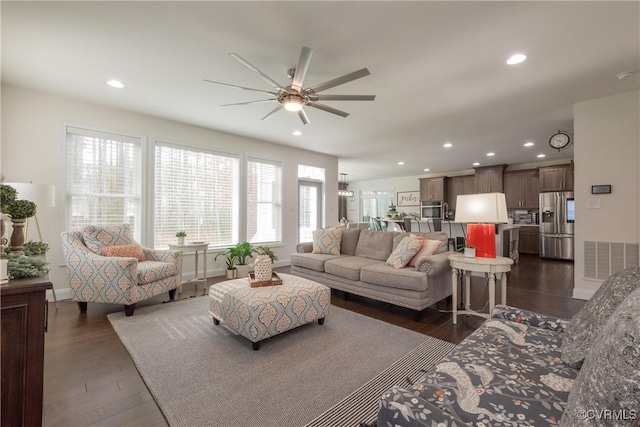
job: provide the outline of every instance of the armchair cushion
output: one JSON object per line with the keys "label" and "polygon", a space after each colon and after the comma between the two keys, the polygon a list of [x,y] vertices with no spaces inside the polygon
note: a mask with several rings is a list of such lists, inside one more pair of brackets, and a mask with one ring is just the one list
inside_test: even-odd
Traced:
{"label": "armchair cushion", "polygon": [[137,267],[137,284],[146,284],[176,275],[178,272],[176,265],[167,262],[151,261],[147,261],[143,262],[140,262]]}
{"label": "armchair cushion", "polygon": [[135,243],[133,236],[133,232],[131,228],[128,224],[117,224],[119,225],[98,226],[90,225],[86,226],[82,232],[82,236],[84,243],[88,249],[97,254],[102,255],[102,248],[106,246],[125,245],[129,245]]}
{"label": "armchair cushion", "polygon": [[132,257],[136,259],[141,262],[146,261],[146,258],[139,244],[129,244],[131,245],[126,245],[106,246],[102,248],[102,255],[108,257]]}

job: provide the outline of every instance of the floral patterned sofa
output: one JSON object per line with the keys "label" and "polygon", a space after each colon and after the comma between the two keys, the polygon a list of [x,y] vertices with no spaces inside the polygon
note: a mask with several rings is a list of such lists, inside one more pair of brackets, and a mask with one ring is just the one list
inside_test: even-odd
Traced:
{"label": "floral patterned sofa", "polygon": [[177,287],[180,283],[182,258],[178,251],[156,250],[142,247],[134,241],[132,229],[126,224],[105,226],[87,226],[81,231],[68,231],[61,234],[65,264],[68,270],[72,301],[77,301],[81,312],[86,312],[88,302],[124,304],[126,316],[133,315],[136,303],[168,291],[172,301]]}
{"label": "floral patterned sofa", "polygon": [[577,426],[631,426],[640,420],[640,268],[630,268],[610,276],[596,293],[570,321],[563,320],[506,306],[496,306],[490,319],[460,344],[445,358],[418,378],[408,388],[394,387],[382,395],[379,405],[377,427],[414,426]]}

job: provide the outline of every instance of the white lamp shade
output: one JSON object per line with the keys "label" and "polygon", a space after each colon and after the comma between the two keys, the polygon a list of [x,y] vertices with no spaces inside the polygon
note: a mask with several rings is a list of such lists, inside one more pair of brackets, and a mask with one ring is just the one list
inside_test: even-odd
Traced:
{"label": "white lamp shade", "polygon": [[466,223],[507,223],[508,215],[506,205],[506,201],[504,193],[485,193],[481,194],[458,195],[456,203],[455,222]]}
{"label": "white lamp shade", "polygon": [[9,185],[17,190],[17,199],[22,200],[28,200],[36,204],[37,207],[55,207],[55,186],[48,184],[18,183],[5,182],[2,184]]}

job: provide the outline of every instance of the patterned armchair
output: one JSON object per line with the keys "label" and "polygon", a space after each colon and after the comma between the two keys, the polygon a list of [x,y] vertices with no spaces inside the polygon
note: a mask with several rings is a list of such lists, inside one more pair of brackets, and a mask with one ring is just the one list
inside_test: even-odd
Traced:
{"label": "patterned armchair", "polygon": [[65,264],[68,270],[72,300],[77,301],[81,313],[86,312],[88,302],[124,304],[127,317],[133,315],[136,303],[168,291],[170,300],[174,299],[176,289],[179,285],[182,259],[179,252],[164,250],[155,250],[142,247],[135,242],[131,228],[128,224],[108,226],[87,226],[83,231],[68,231],[61,234]]}

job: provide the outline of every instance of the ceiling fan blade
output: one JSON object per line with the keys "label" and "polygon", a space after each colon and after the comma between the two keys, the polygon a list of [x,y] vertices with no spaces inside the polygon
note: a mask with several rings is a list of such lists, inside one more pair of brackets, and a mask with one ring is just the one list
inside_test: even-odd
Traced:
{"label": "ceiling fan blade", "polygon": [[325,94],[327,95],[317,94],[312,94],[308,97],[313,101],[371,101],[375,100],[376,95],[331,95]]}
{"label": "ceiling fan blade", "polygon": [[225,83],[203,79],[206,82],[212,83],[214,84],[221,85],[237,89],[240,89],[249,91],[253,91],[267,94],[277,96],[278,94],[279,93],[269,91],[251,88]]}
{"label": "ceiling fan blade", "polygon": [[317,93],[328,89],[334,87],[341,85],[354,80],[370,75],[369,69],[365,68],[356,71],[345,75],[314,86],[306,90],[308,91]]}
{"label": "ceiling fan blade", "polygon": [[286,90],[281,85],[272,79],[257,68],[251,64],[239,55],[235,53],[230,53],[229,55],[243,66],[259,75],[261,78],[270,84],[275,88],[279,90]]}
{"label": "ceiling fan blade", "polygon": [[303,82],[309,67],[313,51],[310,47],[303,46],[301,52],[298,64],[296,68],[295,74],[292,81],[291,87],[297,91],[301,91]]}
{"label": "ceiling fan blade", "polygon": [[344,117],[350,116],[348,115],[350,114],[326,105],[315,102],[311,103],[305,104],[311,107],[315,108],[331,113]]}
{"label": "ceiling fan blade", "polygon": [[270,98],[272,99],[260,100],[252,101],[236,103],[224,104],[220,106],[229,106],[246,105],[258,103],[262,103],[267,102],[277,101],[277,99],[275,98]]}
{"label": "ceiling fan blade", "polygon": [[278,104],[275,108],[263,117],[262,116],[261,120],[265,120],[283,108],[283,104]]}
{"label": "ceiling fan blade", "polygon": [[298,111],[298,114],[304,125],[311,123],[307,115],[304,111],[303,109],[302,109]]}

